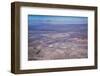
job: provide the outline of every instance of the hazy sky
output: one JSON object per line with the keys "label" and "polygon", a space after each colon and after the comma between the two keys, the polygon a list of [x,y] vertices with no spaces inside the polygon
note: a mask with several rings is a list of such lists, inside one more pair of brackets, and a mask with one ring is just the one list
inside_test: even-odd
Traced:
{"label": "hazy sky", "polygon": [[53,16],[47,15],[49,16],[45,15],[28,15],[28,20],[29,24],[33,24],[34,26],[34,24],[43,23],[56,24],[87,24],[88,22],[88,18],[87,17],[83,17],[71,16]]}

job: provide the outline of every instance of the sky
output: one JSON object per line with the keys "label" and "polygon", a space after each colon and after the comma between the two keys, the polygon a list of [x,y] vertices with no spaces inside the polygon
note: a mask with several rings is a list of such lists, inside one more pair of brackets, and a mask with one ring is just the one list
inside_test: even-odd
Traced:
{"label": "sky", "polygon": [[28,15],[28,23],[32,25],[43,23],[54,24],[87,24],[88,22],[88,18],[87,17],[83,17],[71,16],[57,16],[43,15]]}

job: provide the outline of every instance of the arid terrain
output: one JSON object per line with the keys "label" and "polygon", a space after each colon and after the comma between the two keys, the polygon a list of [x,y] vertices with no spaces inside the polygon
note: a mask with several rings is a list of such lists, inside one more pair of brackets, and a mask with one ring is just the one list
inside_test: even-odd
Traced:
{"label": "arid terrain", "polygon": [[63,32],[47,31],[31,31],[33,30],[29,31],[29,39],[28,44],[29,42],[28,49],[28,60],[45,60],[60,59],[72,59],[87,58],[88,56],[88,52],[87,48],[88,50],[87,41],[87,35],[85,31],[85,33],[83,32]]}
{"label": "arid terrain", "polygon": [[49,15],[28,15],[28,60],[47,60],[64,59],[73,59],[88,58],[88,17],[69,16],[65,16]]}

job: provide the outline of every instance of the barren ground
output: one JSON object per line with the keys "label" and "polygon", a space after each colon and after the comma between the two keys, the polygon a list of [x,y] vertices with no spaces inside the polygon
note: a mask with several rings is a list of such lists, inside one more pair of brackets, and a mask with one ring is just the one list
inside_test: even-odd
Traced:
{"label": "barren ground", "polygon": [[29,35],[28,48],[28,60],[45,60],[60,59],[76,59],[83,58],[87,58],[88,56],[87,40],[86,33],[80,32],[60,32],[44,31],[29,31]]}

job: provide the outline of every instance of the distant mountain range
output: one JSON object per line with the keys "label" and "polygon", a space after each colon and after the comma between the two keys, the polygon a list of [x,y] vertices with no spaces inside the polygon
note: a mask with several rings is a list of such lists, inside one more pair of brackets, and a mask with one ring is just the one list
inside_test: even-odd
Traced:
{"label": "distant mountain range", "polygon": [[32,25],[28,25],[28,30],[31,31],[31,30],[38,31],[52,31],[65,32],[72,31],[76,32],[74,31],[79,32],[83,31],[87,32],[88,25],[86,24],[49,24],[45,23],[47,24],[35,24],[37,25],[33,24],[34,25],[30,24]]}

